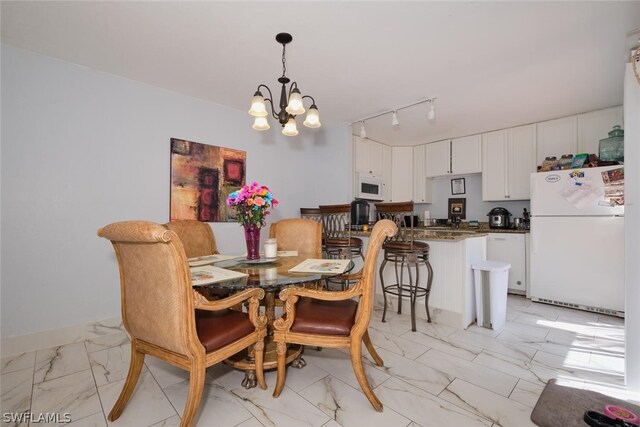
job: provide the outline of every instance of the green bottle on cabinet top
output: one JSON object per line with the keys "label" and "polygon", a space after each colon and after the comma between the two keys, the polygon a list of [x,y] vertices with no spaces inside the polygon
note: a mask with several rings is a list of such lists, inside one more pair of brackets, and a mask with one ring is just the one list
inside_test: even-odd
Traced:
{"label": "green bottle on cabinet top", "polygon": [[613,130],[608,133],[609,138],[600,140],[599,145],[599,160],[604,161],[617,161],[623,164],[624,160],[624,130],[618,125],[613,126]]}

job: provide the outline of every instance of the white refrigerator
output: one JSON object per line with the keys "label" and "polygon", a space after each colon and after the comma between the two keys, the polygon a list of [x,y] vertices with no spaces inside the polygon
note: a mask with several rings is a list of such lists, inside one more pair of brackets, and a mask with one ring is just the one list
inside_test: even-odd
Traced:
{"label": "white refrigerator", "polygon": [[622,189],[619,183],[621,165],[604,167],[534,173],[531,176],[531,213],[530,293],[531,300],[619,316],[624,316],[624,206],[616,205],[617,191]]}

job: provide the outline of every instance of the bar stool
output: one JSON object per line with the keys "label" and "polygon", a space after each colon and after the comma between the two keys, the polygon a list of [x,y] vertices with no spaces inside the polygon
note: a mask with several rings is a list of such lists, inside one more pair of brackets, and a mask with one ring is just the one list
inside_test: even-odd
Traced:
{"label": "bar stool", "polygon": [[[385,322],[387,306],[387,294],[398,296],[398,315],[402,310],[402,297],[410,297],[412,331],[416,331],[415,308],[416,299],[424,296],[428,322],[431,322],[428,303],[432,284],[433,272],[429,259],[429,246],[426,242],[414,241],[414,227],[413,202],[403,202],[399,203],[375,203],[378,220],[389,219],[395,222],[399,229],[398,233],[383,244],[384,257],[379,271],[384,300],[384,305],[382,321]],[[396,282],[392,284],[385,284],[383,272],[388,261],[394,264]],[[428,274],[426,286],[420,286],[419,268],[423,263],[426,267]],[[408,282],[404,282],[404,272],[405,266],[408,274]]]}
{"label": "bar stool", "polygon": [[[329,205],[319,206],[323,230],[324,248],[327,258],[352,259],[355,257],[360,257],[364,263],[362,239],[351,236],[351,204],[341,204],[339,205]],[[343,290],[348,286],[348,282],[340,281]],[[333,282],[329,279],[328,282]]]}
{"label": "bar stool", "polygon": [[319,208],[300,208],[300,217],[303,218],[311,219],[318,222],[322,223],[321,216],[321,212]]}

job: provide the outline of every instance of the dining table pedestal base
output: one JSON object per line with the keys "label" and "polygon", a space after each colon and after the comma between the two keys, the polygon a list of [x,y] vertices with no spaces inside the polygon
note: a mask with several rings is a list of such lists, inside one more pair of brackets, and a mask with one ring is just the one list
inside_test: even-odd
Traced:
{"label": "dining table pedestal base", "polygon": [[[255,361],[252,355],[246,349],[225,360],[225,363],[237,369],[245,371],[245,377],[240,384],[247,389],[257,387],[257,380],[255,372]],[[263,367],[265,371],[277,368],[277,360],[276,345],[271,336],[265,337],[265,343]],[[301,357],[303,346],[299,345],[289,345],[287,349],[286,360],[286,364],[291,364],[291,366],[300,369],[306,366],[306,362]]]}

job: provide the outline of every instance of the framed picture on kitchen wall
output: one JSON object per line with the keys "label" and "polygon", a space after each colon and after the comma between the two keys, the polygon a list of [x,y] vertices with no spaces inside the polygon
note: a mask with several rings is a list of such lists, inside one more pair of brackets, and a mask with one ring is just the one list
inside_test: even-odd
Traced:
{"label": "framed picture on kitchen wall", "polygon": [[451,182],[451,189],[452,195],[458,195],[465,194],[466,190],[465,189],[465,178],[460,178],[456,179],[452,179]]}
{"label": "framed picture on kitchen wall", "polygon": [[448,198],[448,218],[451,219],[454,217],[458,217],[461,219],[466,219],[466,198]]}

